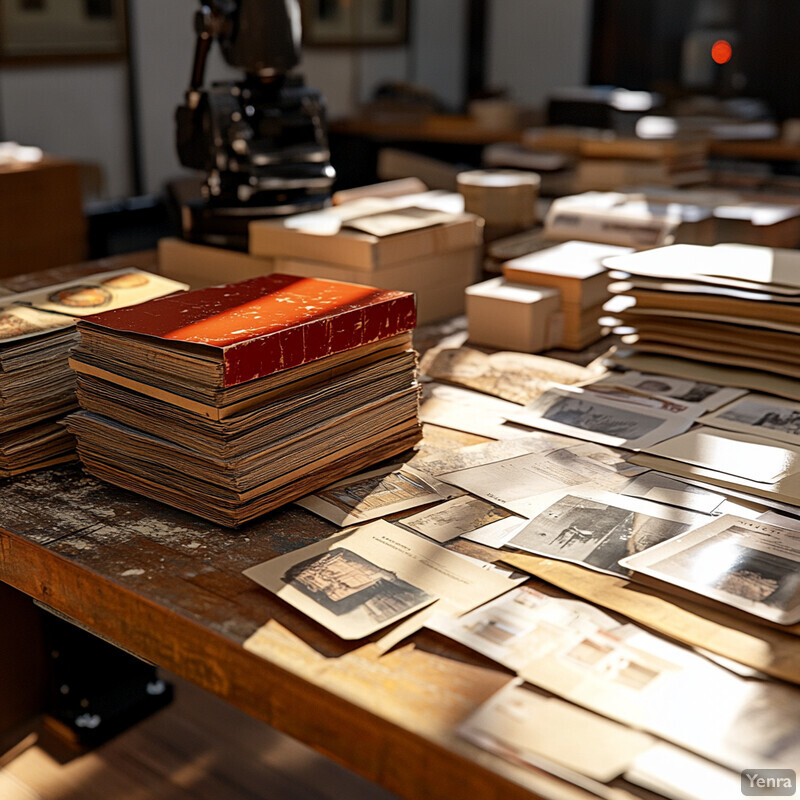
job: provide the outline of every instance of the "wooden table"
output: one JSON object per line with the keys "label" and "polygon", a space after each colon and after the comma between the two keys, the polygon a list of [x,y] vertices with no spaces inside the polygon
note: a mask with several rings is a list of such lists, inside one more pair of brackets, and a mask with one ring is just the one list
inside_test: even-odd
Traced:
{"label": "wooden table", "polygon": [[[426,631],[382,657],[371,643],[349,646],[242,575],[247,567],[305,545],[333,532],[334,526],[296,507],[289,506],[239,531],[231,531],[89,478],[77,465],[66,465],[1,482],[0,491],[3,527],[0,531],[0,580],[133,653],[187,679],[404,797],[429,800],[466,796],[484,799],[583,798],[588,795],[533,771],[519,769],[464,742],[454,734],[454,726],[510,677],[477,655]],[[259,629],[260,656],[244,648],[244,642]]]}
{"label": "wooden table", "polygon": [[[235,532],[90,478],[76,463],[0,481],[0,610],[18,615],[20,625],[0,625],[0,645],[33,650],[15,659],[0,659],[0,679],[25,681],[27,692],[19,692],[19,708],[34,708],[42,677],[36,672],[41,642],[20,632],[26,611],[20,595],[3,588],[4,583],[136,655],[181,676],[404,797],[414,800],[446,800],[462,794],[483,800],[582,799],[589,795],[544,774],[518,768],[457,738],[454,727],[512,676],[488,660],[435,634],[424,631],[383,656],[372,643],[345,643],[241,574],[248,567],[306,545],[339,529],[296,506],[289,506]],[[154,252],[144,252],[14,277],[0,284],[10,291],[21,291],[91,273],[134,266],[157,271]],[[477,437],[427,427],[425,441],[430,447],[450,447],[476,443]],[[456,546],[473,555],[491,556],[492,551],[463,541]],[[434,344],[435,330],[418,330],[418,348]],[[258,630],[258,655],[243,645]],[[0,728],[7,723],[0,707]]]}

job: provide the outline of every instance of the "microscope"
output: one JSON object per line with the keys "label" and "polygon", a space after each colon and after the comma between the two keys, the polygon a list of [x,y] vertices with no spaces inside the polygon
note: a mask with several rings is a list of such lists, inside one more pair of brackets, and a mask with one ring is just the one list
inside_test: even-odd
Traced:
{"label": "microscope", "polygon": [[[182,209],[183,236],[192,241],[246,251],[248,223],[253,220],[316,210],[328,205],[335,174],[328,149],[324,99],[318,91],[305,86],[302,76],[291,72],[300,62],[301,21],[298,0],[203,0],[195,18],[196,43],[190,84],[183,104],[176,110],[176,130],[178,157],[184,166],[206,172],[201,198],[188,202]],[[214,40],[219,42],[225,62],[245,73],[243,80],[214,83],[210,88],[203,88],[206,61]]]}

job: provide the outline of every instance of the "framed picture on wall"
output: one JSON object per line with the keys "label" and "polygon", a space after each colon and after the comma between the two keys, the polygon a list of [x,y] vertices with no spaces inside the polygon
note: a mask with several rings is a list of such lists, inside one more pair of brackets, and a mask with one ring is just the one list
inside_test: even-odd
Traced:
{"label": "framed picture on wall", "polygon": [[408,0],[301,0],[303,19],[303,42],[308,46],[383,46],[403,44],[408,40]]}
{"label": "framed picture on wall", "polygon": [[126,13],[125,0],[0,0],[0,60],[7,62],[28,62],[112,58],[124,57],[126,50]]}

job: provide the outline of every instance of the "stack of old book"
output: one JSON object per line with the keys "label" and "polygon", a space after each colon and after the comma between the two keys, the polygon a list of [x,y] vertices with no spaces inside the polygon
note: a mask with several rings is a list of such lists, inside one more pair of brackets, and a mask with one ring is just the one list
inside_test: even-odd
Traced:
{"label": "stack of old book", "polygon": [[701,139],[690,139],[650,140],[631,137],[587,137],[580,141],[578,163],[576,168],[575,191],[606,191],[637,184],[654,184],[675,187],[707,182],[711,177],[707,167],[707,143]]}
{"label": "stack of old book", "polygon": [[71,361],[78,377],[78,397],[82,410],[66,420],[76,437],[79,455],[90,474],[225,525],[237,525],[411,447],[420,437],[416,356],[410,343],[416,315],[413,295],[338,282],[275,274],[224,286],[209,287],[79,321],[80,343]]}
{"label": "stack of old book", "polygon": [[69,282],[4,297],[0,306],[0,476],[5,477],[75,459],[74,440],[59,421],[77,406],[74,376],[68,365],[68,352],[78,342],[74,319],[81,315],[122,306],[185,289],[185,285],[135,269],[126,269],[91,275]]}
{"label": "stack of old book", "polygon": [[628,298],[627,310],[614,314],[636,331],[635,350],[644,353],[655,353],[711,364],[753,369],[795,379],[800,378],[800,251],[746,245],[722,244],[709,247],[694,245],[676,245],[608,259],[604,262],[620,280],[612,284],[612,290]]}

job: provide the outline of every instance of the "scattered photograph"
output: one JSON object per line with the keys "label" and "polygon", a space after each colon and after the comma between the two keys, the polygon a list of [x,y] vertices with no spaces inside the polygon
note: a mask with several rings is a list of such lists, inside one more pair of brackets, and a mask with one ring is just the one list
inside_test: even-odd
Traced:
{"label": "scattered photograph", "polygon": [[642,393],[664,397],[683,402],[702,405],[705,410],[714,410],[746,394],[746,390],[697,381],[677,378],[669,376],[632,371],[614,372],[587,387],[595,390],[601,386],[628,387]]}
{"label": "scattered photograph", "polygon": [[150,280],[148,274],[141,272],[127,272],[120,275],[112,276],[103,280],[102,285],[116,289],[126,289],[135,288],[147,285]]}
{"label": "scattered photograph", "polygon": [[716,511],[725,500],[725,496],[678,480],[656,471],[648,471],[643,474],[633,477],[620,492],[624,496],[636,497],[705,514],[711,514]]}
{"label": "scattered photograph", "polygon": [[295,502],[299,505],[340,526],[345,526],[447,499],[456,493],[452,488],[430,476],[424,477],[405,465],[395,465],[353,476]]}
{"label": "scattered photograph", "polygon": [[98,308],[109,303],[111,299],[111,293],[99,286],[76,285],[59,291],[53,292],[49,297],[50,301],[67,307],[88,308]]}
{"label": "scattered photograph", "polygon": [[723,516],[704,526],[623,561],[623,565],[636,573],[656,578],[781,624],[793,624],[800,621],[800,532],[739,517]]}
{"label": "scattered photograph", "polygon": [[[541,555],[580,564],[607,573],[628,577],[631,573],[618,565],[621,559],[647,549],[700,525],[707,520],[705,516],[614,495],[579,496],[567,494],[539,514],[508,542],[508,546]],[[664,515],[658,516],[643,512],[643,508]]]}
{"label": "scattered photograph", "polygon": [[405,581],[400,580],[397,575],[374,564],[345,548],[337,547],[323,554],[311,558],[292,566],[284,573],[282,580],[304,593],[337,616],[351,612],[362,606],[371,619],[381,624],[414,608],[432,602],[435,598]]}
{"label": "scattered photograph", "polygon": [[16,297],[37,309],[78,316],[83,316],[133,305],[180,291],[186,291],[189,285],[140,270],[128,269],[89,275],[78,281],[74,281],[38,291],[27,292]]}
{"label": "scattered photograph", "polygon": [[402,519],[399,523],[408,528],[439,542],[445,542],[512,516],[510,512],[480,499],[468,495],[440,504],[427,510]]}
{"label": "scattered photograph", "polygon": [[[377,520],[327,538],[244,570],[245,575],[344,640],[361,639],[403,620],[388,636],[407,636],[422,626],[428,613],[441,605],[452,613],[463,614],[519,586],[526,578],[509,570],[491,569],[485,564],[450,551],[438,544],[383,520]],[[424,608],[427,615],[417,614]]]}
{"label": "scattered photograph", "polygon": [[636,450],[651,446],[688,429],[704,409],[697,405],[680,404],[658,400],[655,404],[648,396],[618,392],[617,396],[599,398],[596,392],[568,387],[557,387],[550,390],[515,414],[508,415],[507,419],[518,424],[564,434],[610,446]]}
{"label": "scattered photograph", "polygon": [[752,394],[698,420],[702,424],[734,431],[739,431],[794,444],[800,444],[800,403],[793,402],[764,395]]}
{"label": "scattered photograph", "polygon": [[634,691],[642,691],[662,673],[656,667],[656,661],[646,664],[632,657],[632,650],[627,648],[620,651],[618,643],[602,634],[598,634],[592,637],[585,637],[566,653],[567,657],[596,671],[600,671],[607,680]]}

